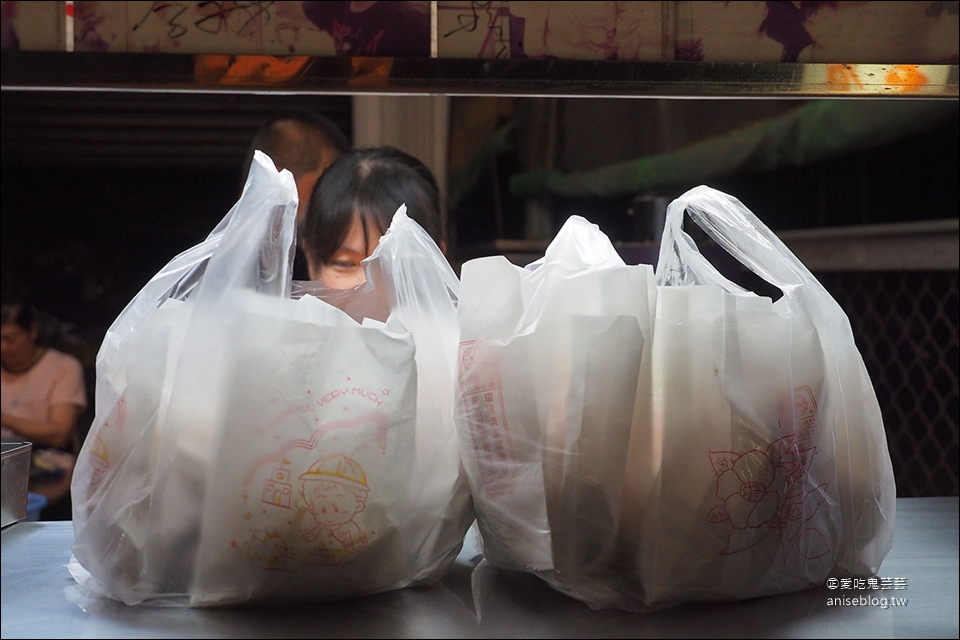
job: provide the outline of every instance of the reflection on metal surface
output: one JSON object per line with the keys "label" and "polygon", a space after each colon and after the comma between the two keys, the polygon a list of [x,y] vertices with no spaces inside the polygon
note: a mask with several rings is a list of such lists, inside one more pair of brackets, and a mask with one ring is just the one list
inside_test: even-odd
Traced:
{"label": "reflection on metal surface", "polygon": [[295,56],[283,57],[254,55],[198,54],[195,57],[195,80],[198,85],[249,85],[253,84],[279,86],[292,82],[308,68],[311,58],[307,56]]}
{"label": "reflection on metal surface", "polygon": [[954,92],[956,92],[956,68],[943,65],[921,65],[901,64],[893,65],[865,64],[828,64],[824,65],[805,65],[801,83],[805,86],[827,87],[834,94],[842,96],[874,94],[880,89],[882,95],[902,95],[913,96],[925,94],[928,90],[949,85],[952,71]]}
{"label": "reflection on metal surface", "polygon": [[859,65],[780,63],[629,62],[623,61],[435,59],[405,58],[230,56],[230,82],[222,82],[224,76],[209,72],[212,57],[204,54],[137,54],[66,52],[3,52],[2,57],[2,90],[108,90],[210,92],[280,92],[304,94],[370,93],[412,95],[484,95],[606,97],[682,97],[705,98],[744,97],[861,97],[958,98],[958,65]]}

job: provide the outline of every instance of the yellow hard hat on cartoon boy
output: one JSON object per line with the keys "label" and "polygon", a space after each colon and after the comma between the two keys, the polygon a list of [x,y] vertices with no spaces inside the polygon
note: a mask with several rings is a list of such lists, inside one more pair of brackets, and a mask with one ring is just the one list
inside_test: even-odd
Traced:
{"label": "yellow hard hat on cartoon boy", "polygon": [[308,471],[299,476],[299,479],[306,481],[315,480],[324,480],[341,483],[365,491],[370,491],[362,466],[355,460],[343,454],[334,454],[323,457],[312,464]]}

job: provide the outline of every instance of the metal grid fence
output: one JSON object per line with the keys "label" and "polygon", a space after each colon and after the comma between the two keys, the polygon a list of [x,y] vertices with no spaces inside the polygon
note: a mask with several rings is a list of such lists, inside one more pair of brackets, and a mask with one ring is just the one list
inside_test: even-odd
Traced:
{"label": "metal grid fence", "polygon": [[814,274],[843,308],[850,320],[855,339],[875,388],[886,428],[898,494],[902,497],[959,495],[958,468],[960,461],[958,418],[958,271],[834,271]]}

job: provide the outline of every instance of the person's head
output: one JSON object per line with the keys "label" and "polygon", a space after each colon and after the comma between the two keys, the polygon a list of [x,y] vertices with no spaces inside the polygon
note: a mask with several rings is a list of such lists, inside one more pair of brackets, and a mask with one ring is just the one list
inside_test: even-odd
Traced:
{"label": "person's head", "polygon": [[430,234],[441,250],[445,251],[440,212],[440,196],[436,179],[428,167],[414,157],[389,145],[355,150],[341,156],[328,167],[316,184],[302,227],[301,245],[305,252],[311,279],[323,281],[328,287],[343,289],[356,287],[366,281],[361,262],[372,254],[400,206],[406,204],[407,214]]}
{"label": "person's head", "polygon": [[243,172],[243,181],[245,182],[256,150],[261,150],[272,159],[278,170],[287,169],[293,174],[298,189],[299,203],[297,218],[298,226],[302,221],[315,183],[324,170],[340,155],[349,150],[351,146],[345,134],[329,119],[317,113],[306,111],[293,111],[278,116],[262,126],[253,137],[248,149]]}
{"label": "person's head", "polygon": [[38,326],[36,312],[30,305],[17,301],[4,301],[0,310],[0,360],[5,368],[17,370],[35,358],[38,338]]}

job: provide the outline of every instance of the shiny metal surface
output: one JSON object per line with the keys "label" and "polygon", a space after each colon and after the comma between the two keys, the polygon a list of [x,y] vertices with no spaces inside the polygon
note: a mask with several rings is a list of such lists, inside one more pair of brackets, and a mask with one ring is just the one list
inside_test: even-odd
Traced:
{"label": "shiny metal surface", "polygon": [[115,601],[80,599],[66,567],[74,534],[70,522],[20,522],[2,532],[2,638],[262,637],[365,638],[381,637],[428,638],[723,637],[766,638],[804,637],[889,638],[959,637],[960,561],[958,554],[960,497],[904,498],[898,499],[894,547],[879,571],[880,578],[902,579],[905,589],[872,593],[907,599],[898,606],[831,606],[828,599],[854,593],[824,588],[799,593],[718,605],[692,605],[653,613],[631,614],[615,610],[594,610],[555,591],[533,575],[500,571],[483,561],[470,537],[453,567],[438,585],[331,603],[274,608],[190,609],[163,607],[128,607]]}
{"label": "shiny metal surface", "polygon": [[269,68],[272,57],[262,55],[265,65],[250,64],[258,56],[237,56],[251,72],[223,78],[203,73],[206,54],[55,52],[2,52],[2,90],[44,90],[57,89],[260,93],[328,94],[485,95],[597,97],[661,97],[695,98],[762,97],[818,98],[827,97],[958,98],[958,65],[763,63],[650,62],[518,59],[514,60],[415,58],[305,57],[296,65],[282,65],[287,72],[274,74],[255,70]]}
{"label": "shiny metal surface", "polygon": [[0,483],[0,502],[2,506],[2,515],[0,515],[0,526],[6,527],[26,517],[29,479],[32,448],[32,442],[2,442],[2,460],[0,468],[2,475],[2,483]]}

